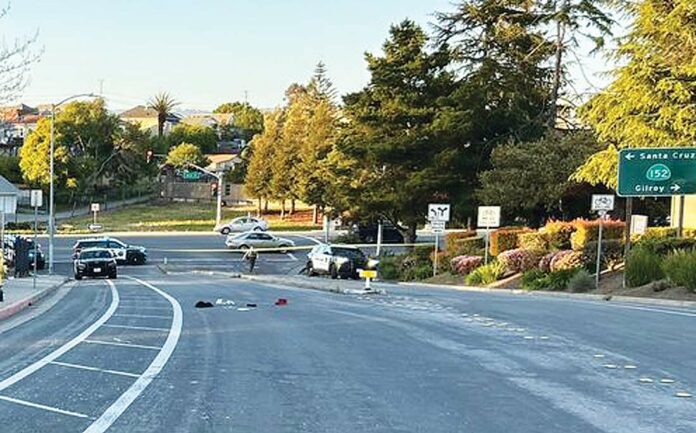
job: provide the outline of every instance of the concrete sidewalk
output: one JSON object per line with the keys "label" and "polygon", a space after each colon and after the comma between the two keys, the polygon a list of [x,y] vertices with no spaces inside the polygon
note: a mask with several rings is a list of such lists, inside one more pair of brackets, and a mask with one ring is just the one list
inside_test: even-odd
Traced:
{"label": "concrete sidewalk", "polygon": [[3,284],[4,302],[0,302],[0,320],[13,316],[51,293],[69,280],[63,276],[43,276],[37,276],[36,289],[33,288],[33,278],[26,278],[16,279],[12,278],[6,279]]}

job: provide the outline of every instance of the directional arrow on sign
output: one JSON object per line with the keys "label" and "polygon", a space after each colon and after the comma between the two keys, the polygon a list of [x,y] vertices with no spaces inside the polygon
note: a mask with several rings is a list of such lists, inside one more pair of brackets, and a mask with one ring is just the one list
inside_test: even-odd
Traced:
{"label": "directional arrow on sign", "polygon": [[673,184],[670,188],[671,191],[673,192],[677,192],[681,189],[680,185],[676,184]]}
{"label": "directional arrow on sign", "polygon": [[630,161],[631,160],[635,158],[635,155],[632,153],[628,153],[625,157],[626,159]]}

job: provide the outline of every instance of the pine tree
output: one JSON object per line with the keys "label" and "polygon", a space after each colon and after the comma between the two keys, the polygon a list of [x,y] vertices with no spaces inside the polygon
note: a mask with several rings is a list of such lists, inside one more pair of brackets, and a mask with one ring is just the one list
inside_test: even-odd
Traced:
{"label": "pine tree", "polygon": [[615,55],[624,65],[614,71],[615,80],[605,90],[590,100],[581,111],[582,118],[594,128],[599,140],[606,148],[592,156],[574,175],[575,179],[596,184],[601,183],[614,188],[617,184],[618,150],[622,148],[694,146],[696,139],[696,109],[693,102],[696,98],[696,28],[692,25],[696,10],[693,0],[644,0],[630,9],[635,19],[631,32],[621,43]]}

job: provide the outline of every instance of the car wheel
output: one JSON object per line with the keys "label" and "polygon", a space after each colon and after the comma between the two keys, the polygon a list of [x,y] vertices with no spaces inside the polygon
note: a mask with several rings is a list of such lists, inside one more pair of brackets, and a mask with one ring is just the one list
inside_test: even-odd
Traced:
{"label": "car wheel", "polygon": [[139,255],[136,254],[131,257],[129,262],[130,262],[131,265],[139,265],[143,264],[143,257]]}
{"label": "car wheel", "polygon": [[253,231],[257,232],[262,231],[263,231],[262,227],[258,226],[255,226],[253,229]]}
{"label": "car wheel", "polygon": [[221,229],[220,233],[224,235],[228,235],[230,233],[230,229],[227,227],[225,227]]}
{"label": "car wheel", "polygon": [[312,262],[308,262],[306,267],[308,276],[312,277],[317,275],[317,274],[313,267]]}
{"label": "car wheel", "polygon": [[339,275],[338,276],[338,271],[335,265],[332,264],[329,270],[331,279],[337,279]]}
{"label": "car wheel", "polygon": [[75,274],[75,279],[78,280],[82,280],[83,278],[84,277],[80,274],[79,273]]}
{"label": "car wheel", "polygon": [[117,277],[117,272],[115,271],[111,273],[108,276],[109,279],[116,279]]}
{"label": "car wheel", "polygon": [[287,245],[284,244],[279,246],[279,252],[282,254],[286,254],[288,251],[288,245]]}
{"label": "car wheel", "polygon": [[249,246],[247,245],[242,245],[238,248],[241,250],[244,250],[245,251],[249,249]]}

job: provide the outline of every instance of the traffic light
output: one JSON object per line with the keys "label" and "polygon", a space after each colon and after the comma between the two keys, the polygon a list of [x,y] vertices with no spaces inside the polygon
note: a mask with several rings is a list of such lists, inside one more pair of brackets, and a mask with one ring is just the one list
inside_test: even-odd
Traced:
{"label": "traffic light", "polygon": [[146,160],[148,164],[151,162],[154,154],[152,150],[148,150],[146,153]]}
{"label": "traffic light", "polygon": [[218,184],[216,183],[212,183],[211,186],[211,195],[212,197],[216,197],[218,193]]}

